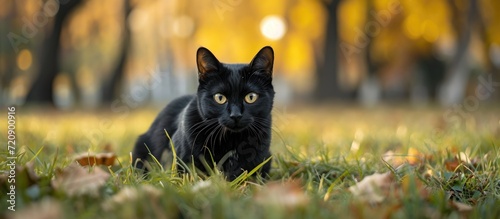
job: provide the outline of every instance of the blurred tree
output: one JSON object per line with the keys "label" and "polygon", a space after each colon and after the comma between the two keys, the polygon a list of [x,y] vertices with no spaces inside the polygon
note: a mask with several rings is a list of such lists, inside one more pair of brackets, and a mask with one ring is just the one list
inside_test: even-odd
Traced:
{"label": "blurred tree", "polygon": [[472,33],[476,18],[479,14],[477,0],[469,0],[467,9],[466,16],[462,16],[464,13],[460,11],[456,1],[452,0],[448,0],[449,8],[451,9],[452,15],[450,21],[457,37],[455,45],[455,52],[447,68],[442,92],[440,95],[441,102],[447,105],[460,102],[464,99],[469,73],[467,63],[466,56],[468,53]]}
{"label": "blurred tree", "polygon": [[[380,88],[380,84],[378,83],[377,76],[377,72],[380,68],[381,64],[374,61],[373,53],[374,47],[374,39],[369,40],[363,52],[364,58],[363,60],[366,66],[366,74],[364,79],[364,84],[360,85],[360,91],[359,95],[361,100],[368,104],[372,104],[378,100],[378,93]],[[365,24],[370,21],[370,15],[375,9],[374,4],[374,0],[367,0],[367,5],[365,13],[366,13]],[[362,91],[364,85],[366,90],[367,88],[367,92]]]}
{"label": "blurred tree", "polygon": [[130,14],[133,9],[131,5],[130,0],[125,0],[123,7],[124,7],[123,34],[118,60],[116,65],[112,72],[110,77],[104,82],[102,89],[102,101],[106,103],[112,102],[114,98],[118,96],[120,90],[120,86],[125,70],[125,66],[130,52],[131,38],[131,32],[128,18]]}
{"label": "blurred tree", "polygon": [[[491,19],[490,22],[487,22],[486,13],[479,13],[478,11],[477,22],[479,30],[479,35],[481,39],[483,48],[482,49],[483,53],[483,57],[485,57],[486,66],[486,71],[492,75],[492,80],[496,82],[500,81],[500,70],[498,66],[492,61],[498,57],[494,57],[490,52],[492,50],[495,43],[495,39],[489,33],[494,32],[488,29],[493,28],[499,23],[498,17],[500,17],[497,12],[495,15],[498,19]],[[492,4],[494,4],[492,8],[488,8],[489,10],[494,11],[500,7],[500,3],[497,1],[491,1]],[[500,98],[500,92],[495,92],[497,98]],[[481,9],[486,10],[485,6],[489,6],[489,4],[485,4]]]}
{"label": "blurred tree", "polygon": [[[7,92],[11,83],[14,78],[15,67],[16,59],[15,61],[16,54],[11,50],[4,49],[10,46],[8,40],[2,40],[0,43],[0,58],[5,60],[0,60],[0,64],[3,64],[0,67],[0,95]],[[16,4],[10,4],[10,10],[8,10],[7,14],[3,19],[7,21],[12,21],[15,17],[15,13],[18,9]],[[5,22],[0,25],[0,33],[6,33],[10,30],[14,29],[14,25],[10,22]]]}
{"label": "blurred tree", "polygon": [[419,54],[418,60],[417,60],[421,70],[422,70],[422,77],[428,98],[432,101],[436,101],[439,89],[439,87],[442,83],[445,75],[446,69],[446,63],[442,60],[438,59],[432,52],[429,52],[424,54]]}
{"label": "blurred tree", "polygon": [[[372,51],[373,47],[373,40],[369,40],[365,50],[364,52],[366,64],[367,74],[368,77],[373,77],[375,73],[378,69],[381,66],[379,66],[374,62],[371,51]],[[375,9],[373,0],[367,0],[366,15],[366,19],[365,23],[369,22],[370,15],[371,11],[372,13]]]}
{"label": "blurred tree", "polygon": [[77,6],[79,6],[82,0],[70,0],[68,1],[59,1],[59,9],[54,18],[54,23],[50,32],[44,40],[39,61],[39,70],[35,80],[27,95],[26,100],[27,103],[43,103],[54,104],[53,92],[54,94],[53,84],[56,77],[59,72],[59,63],[60,41],[61,34],[64,22]]}
{"label": "blurred tree", "polygon": [[340,86],[339,79],[339,60],[338,56],[339,52],[339,31],[338,8],[342,0],[333,0],[324,3],[327,9],[327,19],[325,39],[322,52],[323,56],[323,60],[316,59],[316,76],[314,98],[318,101],[329,101],[339,99],[353,99],[355,96],[355,91],[347,91]]}

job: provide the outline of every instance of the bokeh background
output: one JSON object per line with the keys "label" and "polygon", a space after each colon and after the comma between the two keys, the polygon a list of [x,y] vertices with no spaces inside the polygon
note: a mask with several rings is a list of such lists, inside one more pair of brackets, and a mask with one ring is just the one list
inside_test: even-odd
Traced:
{"label": "bokeh background", "polygon": [[195,57],[196,48],[206,46],[223,62],[248,62],[262,46],[271,45],[275,50],[275,88],[277,92],[277,102],[285,104],[311,100],[317,103],[342,103],[349,102],[370,105],[387,102],[401,102],[418,105],[425,104],[450,105],[478,101],[482,103],[498,102],[500,77],[500,1],[489,0],[278,0],[265,2],[253,0],[59,0],[0,0],[0,105],[21,104],[37,104],[52,105],[60,109],[90,108],[127,106],[133,108],[151,104],[161,105],[182,94],[194,92],[197,87]]}
{"label": "bokeh background", "polygon": [[[152,0],[0,0],[0,158],[0,179],[0,193],[11,191],[12,161],[16,161],[16,216],[20,218],[119,218],[164,218],[175,215],[191,218],[261,218],[268,215],[272,218],[320,218],[327,216],[336,218],[500,218],[500,43],[500,0]],[[154,164],[147,178],[134,168],[131,152],[138,137],[148,129],[162,107],[177,96],[195,92],[197,87],[196,50],[201,46],[209,48],[221,61],[229,63],[248,63],[261,48],[267,44],[275,49],[274,85],[276,96],[273,112],[271,149],[273,156],[270,180],[288,184],[262,184],[258,181],[222,183],[222,176],[201,177],[196,174],[175,174],[175,168]],[[98,178],[73,170],[75,160],[92,160],[104,157],[116,157],[114,165],[92,169]],[[349,189],[362,184],[371,198],[365,204]],[[369,182],[368,178],[385,171],[385,177]],[[7,209],[8,202],[0,201],[0,209]]]}

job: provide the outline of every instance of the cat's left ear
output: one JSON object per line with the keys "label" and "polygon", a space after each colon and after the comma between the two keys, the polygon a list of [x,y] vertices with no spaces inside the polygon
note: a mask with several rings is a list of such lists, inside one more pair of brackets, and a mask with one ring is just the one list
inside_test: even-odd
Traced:
{"label": "cat's left ear", "polygon": [[274,52],[271,46],[265,46],[258,52],[251,62],[250,65],[251,68],[256,71],[259,70],[263,71],[265,73],[269,74],[270,77],[272,74],[274,58]]}

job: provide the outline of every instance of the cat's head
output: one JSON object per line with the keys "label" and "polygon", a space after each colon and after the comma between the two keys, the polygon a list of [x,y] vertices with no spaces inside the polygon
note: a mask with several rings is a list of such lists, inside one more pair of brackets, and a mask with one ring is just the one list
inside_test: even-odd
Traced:
{"label": "cat's head", "polygon": [[274,53],[272,47],[266,46],[258,52],[249,64],[226,64],[219,62],[217,58],[207,49],[203,47],[199,48],[197,52],[197,62],[199,83],[197,96],[198,98],[198,106],[201,116],[205,119],[218,119],[219,124],[231,131],[238,132],[246,129],[253,125],[259,128],[258,123],[266,122],[270,123],[270,115],[272,108],[275,93],[272,84],[272,76],[274,57]]}

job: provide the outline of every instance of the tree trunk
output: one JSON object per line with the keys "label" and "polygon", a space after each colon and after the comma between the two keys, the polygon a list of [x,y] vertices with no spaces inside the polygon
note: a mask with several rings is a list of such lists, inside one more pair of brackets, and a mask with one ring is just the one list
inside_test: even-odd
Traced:
{"label": "tree trunk", "polygon": [[54,81],[59,71],[59,60],[60,40],[63,24],[68,16],[81,2],[81,0],[74,0],[70,1],[66,1],[60,2],[59,10],[55,16],[54,21],[54,25],[51,32],[44,41],[41,53],[40,64],[40,68],[35,80],[26,98],[26,103],[41,103],[54,105],[53,92],[54,94],[53,85]]}
{"label": "tree trunk", "polygon": [[[485,20],[482,13],[480,13],[479,8],[476,8],[478,11],[475,13],[479,16],[477,16],[478,27],[479,31],[478,32],[482,42],[483,50],[484,57],[486,57],[486,69],[487,73],[492,74],[493,81],[495,82],[499,82],[500,80],[500,70],[497,65],[496,66],[493,62],[490,52],[491,47],[492,49],[493,42],[491,38],[488,34],[488,31]],[[500,93],[498,90],[492,94],[493,98],[500,99]]]}
{"label": "tree trunk", "polygon": [[[14,78],[14,74],[16,67],[16,53],[12,50],[8,50],[8,41],[0,41],[0,50],[5,53],[0,55],[2,55],[6,62],[4,68],[4,72],[0,74],[0,100],[5,104],[9,98],[3,99],[7,95],[3,95],[9,92],[10,87],[11,83]],[[15,13],[17,10],[16,4],[11,4],[10,9],[9,8],[7,14],[4,18],[6,22],[5,25],[1,25],[0,28],[1,33],[6,33],[14,29],[13,21],[15,18]]]}
{"label": "tree trunk", "polygon": [[110,76],[103,85],[102,92],[102,102],[106,103],[110,103],[119,95],[121,82],[125,71],[125,65],[126,65],[131,43],[131,32],[130,28],[128,24],[128,17],[132,9],[130,2],[130,0],[126,0],[124,3],[124,32],[123,39],[121,44],[120,53],[117,64],[114,69]]}
{"label": "tree trunk", "polygon": [[[363,60],[365,64],[366,68],[366,73],[362,79],[361,83],[359,86],[359,101],[364,105],[369,106],[374,105],[380,100],[381,92],[381,88],[378,75],[376,74],[379,68],[379,65],[373,61],[373,57],[371,55],[371,51],[373,48],[373,39],[370,39],[367,44],[366,48],[363,52]],[[368,0],[367,3],[365,24],[370,21],[370,12],[375,11],[374,4],[374,0]]]}
{"label": "tree trunk", "polygon": [[456,33],[458,35],[458,39],[456,43],[456,51],[452,59],[447,68],[448,68],[445,77],[445,81],[440,92],[440,102],[445,105],[450,105],[462,101],[465,95],[465,90],[468,80],[468,72],[466,60],[465,60],[468,50],[472,33],[473,24],[475,20],[477,9],[477,0],[469,0],[469,4],[467,16],[465,21],[461,22],[459,21],[462,16],[454,0],[449,0],[448,2],[452,12],[452,17],[450,18]]}
{"label": "tree trunk", "polygon": [[323,51],[323,60],[321,61],[316,58],[316,80],[315,85],[314,98],[319,101],[328,101],[342,98],[341,91],[339,88],[338,72],[339,72],[338,66],[339,62],[338,55],[339,42],[338,25],[338,17],[337,10],[341,0],[332,0],[327,6],[328,14],[326,30],[326,34]]}

